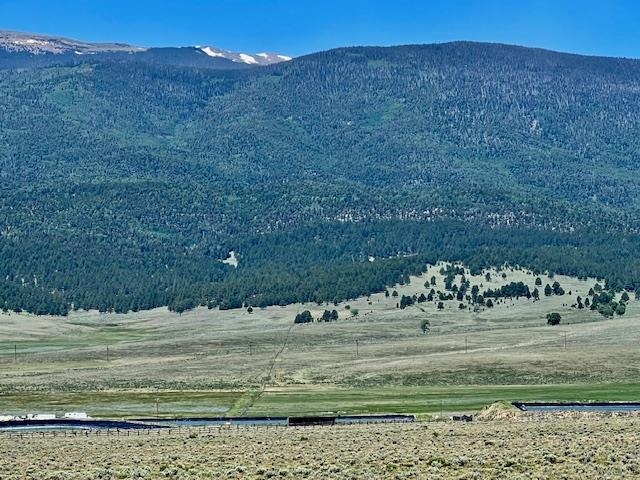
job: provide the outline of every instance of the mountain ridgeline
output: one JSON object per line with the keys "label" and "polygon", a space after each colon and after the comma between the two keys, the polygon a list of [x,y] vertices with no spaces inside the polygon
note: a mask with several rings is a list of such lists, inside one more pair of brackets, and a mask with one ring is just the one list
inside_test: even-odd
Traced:
{"label": "mountain ridgeline", "polygon": [[[12,67],[13,51],[0,54],[0,305],[6,309],[63,315],[73,308],[123,312],[167,305],[178,312],[199,305],[224,308],[283,304],[300,301],[337,301],[377,291],[437,260],[463,261],[474,269],[511,263],[542,271],[606,278],[608,288],[640,289],[640,61],[579,56],[511,46],[460,42],[439,45],[338,49],[264,67],[220,69],[185,62],[159,51],[155,61],[114,57],[75,56],[72,62]],[[237,268],[222,262],[230,251],[236,252]]]}
{"label": "mountain ridgeline", "polygon": [[0,30],[0,69],[33,68],[60,65],[75,65],[89,61],[94,62],[114,61],[201,68],[218,70],[247,68],[258,65],[268,65],[291,60],[291,57],[274,53],[250,54],[230,51],[209,46],[201,47],[177,47],[147,48],[121,43],[92,43],[61,37]]}

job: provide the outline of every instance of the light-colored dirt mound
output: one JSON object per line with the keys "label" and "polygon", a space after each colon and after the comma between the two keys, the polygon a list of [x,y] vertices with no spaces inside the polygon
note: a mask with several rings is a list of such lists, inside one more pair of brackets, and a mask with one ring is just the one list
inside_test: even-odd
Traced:
{"label": "light-colored dirt mound", "polygon": [[516,419],[522,416],[522,412],[509,403],[507,402],[496,402],[485,407],[477,414],[476,419],[480,421],[503,420],[511,420]]}

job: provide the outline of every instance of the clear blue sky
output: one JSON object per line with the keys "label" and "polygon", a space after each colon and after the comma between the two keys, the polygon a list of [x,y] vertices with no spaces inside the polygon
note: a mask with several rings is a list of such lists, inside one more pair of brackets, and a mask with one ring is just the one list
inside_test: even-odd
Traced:
{"label": "clear blue sky", "polygon": [[298,55],[341,46],[362,45],[386,45],[467,40],[501,42],[595,55],[622,56],[640,58],[640,2],[629,0],[449,0],[217,0],[0,0],[0,29],[56,34],[89,41],[119,41],[145,46],[186,45],[211,45],[250,52],[270,51]]}

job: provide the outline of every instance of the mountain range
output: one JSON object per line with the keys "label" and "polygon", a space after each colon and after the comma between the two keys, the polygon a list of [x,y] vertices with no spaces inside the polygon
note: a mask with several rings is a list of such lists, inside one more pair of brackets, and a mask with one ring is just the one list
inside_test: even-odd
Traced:
{"label": "mountain range", "polygon": [[262,53],[254,54],[230,51],[210,46],[155,48],[148,48],[119,43],[92,43],[54,36],[0,30],[0,52],[3,52],[5,67],[22,67],[52,65],[79,60],[80,56],[91,55],[98,59],[121,60],[126,58],[131,61],[162,63],[213,68],[240,68],[244,66],[263,66],[291,60],[290,56],[274,53]]}
{"label": "mountain range", "polygon": [[64,314],[74,307],[122,312],[164,306],[179,311],[199,305],[224,308],[306,302],[334,302],[385,289],[439,260],[462,261],[476,271],[488,266],[521,265],[534,270],[604,278],[607,288],[634,290],[640,286],[640,60],[588,57],[507,45],[455,42],[447,44],[340,48],[262,67],[214,56],[198,47],[133,51],[119,44],[109,54],[44,54],[5,50],[0,60],[0,299],[5,309]]}

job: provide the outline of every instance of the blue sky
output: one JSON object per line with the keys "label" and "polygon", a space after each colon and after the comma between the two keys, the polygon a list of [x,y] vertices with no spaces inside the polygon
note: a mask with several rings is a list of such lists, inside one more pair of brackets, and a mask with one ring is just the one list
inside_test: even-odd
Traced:
{"label": "blue sky", "polygon": [[362,45],[386,45],[467,40],[501,42],[594,55],[622,56],[640,58],[640,3],[632,0],[502,0],[422,0],[270,0],[180,0],[0,0],[0,29],[56,34],[89,41],[119,41],[145,46],[184,45],[211,45],[250,52],[270,51],[298,55],[341,46]]}

